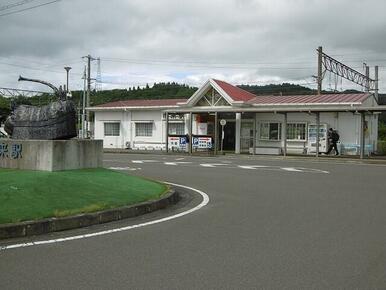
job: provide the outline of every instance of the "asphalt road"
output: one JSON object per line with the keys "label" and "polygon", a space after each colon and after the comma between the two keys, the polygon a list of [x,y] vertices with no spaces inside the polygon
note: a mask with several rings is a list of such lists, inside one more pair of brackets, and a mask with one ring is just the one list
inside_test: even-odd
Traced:
{"label": "asphalt road", "polygon": [[[220,157],[211,158],[138,154],[105,154],[105,165],[133,174],[190,186],[206,192],[210,198],[209,204],[197,211],[173,220],[136,229],[85,239],[0,251],[0,289],[386,289],[386,166],[363,164],[356,162],[314,162],[310,160],[284,160],[272,158],[240,156]],[[183,211],[200,203],[200,196],[187,194],[181,205],[163,212],[133,220],[62,233],[53,235],[67,236],[130,224]],[[50,239],[52,235],[35,238]]]}

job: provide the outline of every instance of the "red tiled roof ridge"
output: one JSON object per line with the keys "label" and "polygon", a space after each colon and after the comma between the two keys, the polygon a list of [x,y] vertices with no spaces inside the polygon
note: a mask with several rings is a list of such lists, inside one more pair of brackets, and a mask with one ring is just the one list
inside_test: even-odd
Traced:
{"label": "red tiled roof ridge", "polygon": [[260,95],[248,101],[249,104],[283,104],[292,103],[294,104],[307,103],[361,103],[367,99],[371,94],[367,93],[360,93],[338,94],[333,94],[311,95],[287,95],[283,96],[279,95]]}
{"label": "red tiled roof ridge", "polygon": [[242,89],[238,87],[221,80],[213,79],[211,79],[215,82],[235,101],[248,101],[256,97],[254,94]]}

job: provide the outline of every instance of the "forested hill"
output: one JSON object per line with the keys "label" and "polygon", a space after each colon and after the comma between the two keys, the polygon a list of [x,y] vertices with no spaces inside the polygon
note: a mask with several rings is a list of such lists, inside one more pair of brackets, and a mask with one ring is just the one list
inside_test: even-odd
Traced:
{"label": "forested hill", "polygon": [[[151,87],[147,86],[143,88],[138,87],[136,88],[123,89],[105,90],[97,92],[92,92],[91,97],[91,105],[96,105],[118,100],[139,99],[149,99],[182,98],[188,98],[198,89],[195,87],[191,87],[184,84],[173,83],[156,83]],[[75,99],[77,99],[81,96],[83,92],[76,91],[72,93]]]}
{"label": "forested hill", "polygon": [[[148,86],[141,88],[120,89],[97,91],[92,91],[91,96],[91,106],[119,100],[136,99],[152,99],[175,98],[189,98],[198,88],[183,84],[173,83],[155,83],[152,87]],[[284,83],[280,85],[273,84],[261,86],[253,85],[240,85],[239,87],[252,93],[258,95],[271,95],[269,94],[280,95],[307,94],[312,94],[316,92],[309,88],[294,84]],[[51,95],[44,95],[27,98],[19,97],[14,100],[19,104],[36,105],[43,105],[48,103],[53,100]],[[10,100],[11,99],[0,96],[0,122],[4,121],[5,117],[9,114]],[[80,104],[83,92],[81,91],[73,91],[72,94],[76,105]]]}
{"label": "forested hill", "polygon": [[284,84],[272,84],[260,86],[256,85],[241,85],[237,86],[256,95],[292,95],[311,94],[315,93],[315,90],[299,85],[287,83],[282,83]]}
{"label": "forested hill", "polygon": [[[154,85],[151,87],[147,86],[144,88],[139,88],[108,90],[101,91],[92,93],[91,101],[91,105],[96,105],[118,100],[137,99],[151,99],[174,98],[190,98],[198,88],[176,83],[159,83]],[[240,85],[239,87],[252,93],[258,95],[262,95],[273,94],[277,95],[304,94],[313,94],[315,91],[309,88],[298,85],[286,83],[279,85],[266,85],[262,86],[252,85]],[[82,92],[78,91],[72,93],[76,101],[81,96]]]}

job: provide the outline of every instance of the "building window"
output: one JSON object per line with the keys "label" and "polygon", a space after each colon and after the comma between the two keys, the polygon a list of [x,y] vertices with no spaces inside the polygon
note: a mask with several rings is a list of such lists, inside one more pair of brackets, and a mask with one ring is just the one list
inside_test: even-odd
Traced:
{"label": "building window", "polygon": [[152,136],[153,127],[153,123],[149,123],[151,122],[147,123],[135,123],[135,136],[137,137],[141,136],[150,137]]}
{"label": "building window", "polygon": [[260,139],[263,140],[270,140],[274,141],[281,140],[281,123],[273,122],[262,122],[264,123],[260,123]]}
{"label": "building window", "polygon": [[116,122],[117,123],[110,122],[108,123],[104,123],[104,136],[119,136],[120,134],[120,123]]}
{"label": "building window", "polygon": [[306,141],[306,123],[288,123],[287,126],[287,140],[304,141]]}
{"label": "building window", "polygon": [[185,124],[183,123],[170,123],[168,124],[169,128],[169,134],[172,135],[185,135]]}

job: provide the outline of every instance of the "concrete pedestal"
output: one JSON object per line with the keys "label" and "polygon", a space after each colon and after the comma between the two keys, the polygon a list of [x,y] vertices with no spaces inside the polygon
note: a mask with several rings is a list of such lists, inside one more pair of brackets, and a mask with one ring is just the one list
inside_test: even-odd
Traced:
{"label": "concrete pedestal", "polygon": [[88,168],[97,168],[103,166],[102,156],[103,150],[103,140],[74,139],[66,140],[26,140],[0,139],[0,168],[7,168],[33,170],[54,171]]}

